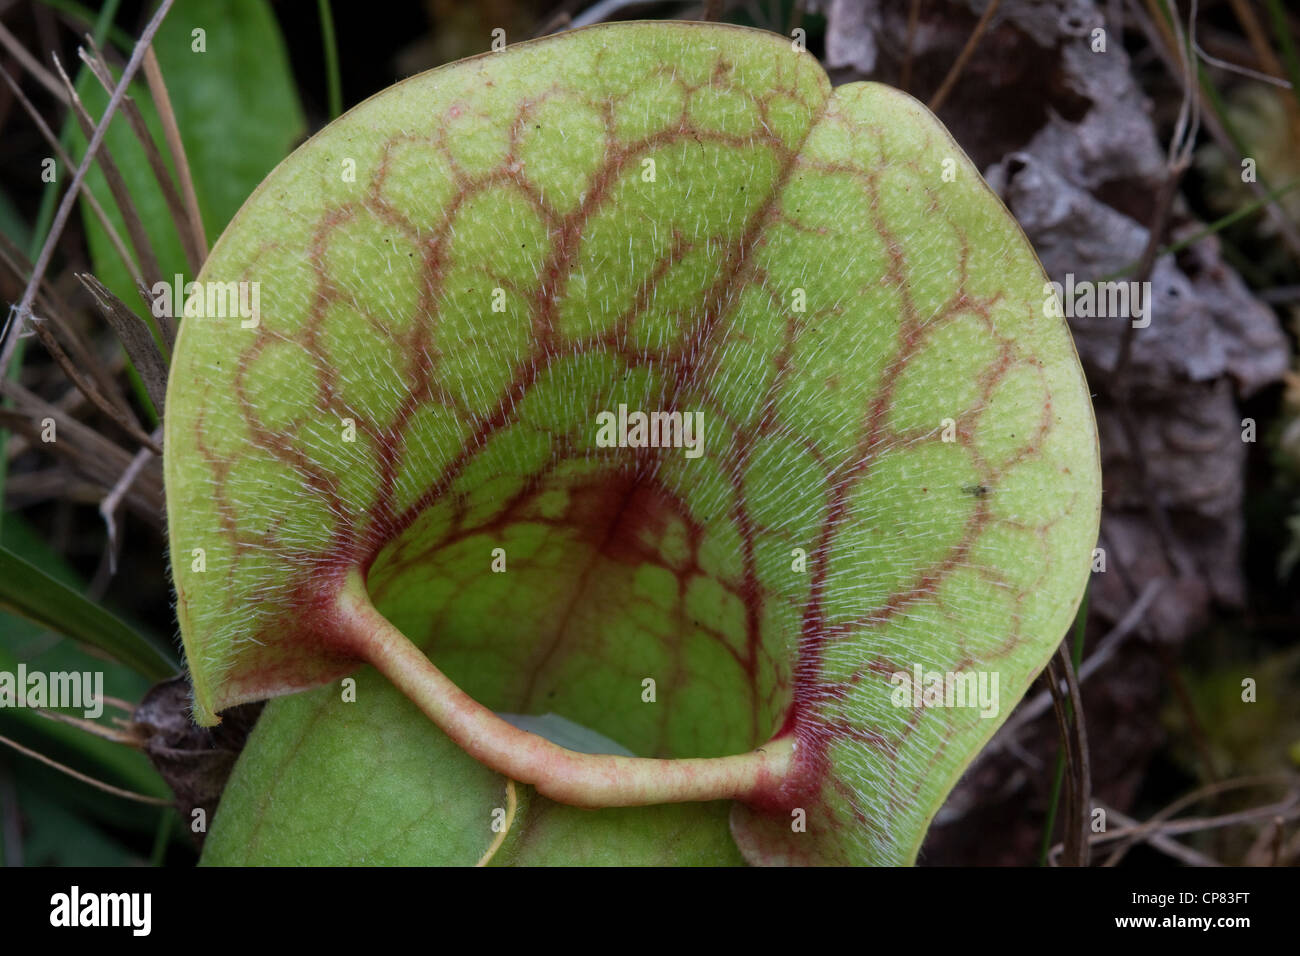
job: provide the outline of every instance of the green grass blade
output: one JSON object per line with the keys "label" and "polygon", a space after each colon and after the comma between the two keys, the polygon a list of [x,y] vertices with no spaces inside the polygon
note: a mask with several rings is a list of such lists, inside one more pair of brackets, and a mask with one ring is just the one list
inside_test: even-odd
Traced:
{"label": "green grass blade", "polygon": [[131,629],[117,617],[73,589],[57,581],[7,548],[0,547],[0,610],[20,615],[54,631],[98,648],[152,680],[161,680],[174,674],[179,666],[167,651]]}
{"label": "green grass blade", "polygon": [[[1263,197],[1246,204],[1221,217],[1193,234],[1160,249],[1156,257],[1175,254],[1255,213],[1300,186],[1300,179],[1294,179],[1270,191]],[[1122,268],[1103,277],[1100,281],[1111,281],[1132,275],[1136,272],[1139,262],[1135,260]]]}
{"label": "green grass blade", "polygon": [[1300,57],[1297,53],[1296,46],[1289,27],[1286,13],[1280,0],[1266,0],[1266,5],[1274,32],[1276,36],[1291,87],[1292,94],[1300,103]]}
{"label": "green grass blade", "polygon": [[[1054,772],[1053,784],[1049,800],[1049,810],[1045,825],[1039,861],[1040,866],[1047,866],[1064,780],[1065,764],[1065,750],[1063,744],[1058,751]],[[1072,661],[1076,674],[1080,671],[1088,611],[1090,590],[1086,588],[1076,616],[1071,653]],[[1072,701],[1066,700],[1067,717],[1072,716],[1073,708]]]}
{"label": "green grass blade", "polygon": [[319,16],[320,20],[328,86],[329,114],[331,120],[338,118],[342,112],[341,77],[335,29],[331,9],[330,0],[318,0]]}
{"label": "green grass blade", "polygon": [[136,40],[126,31],[112,24],[117,10],[120,0],[104,5],[103,9],[96,11],[75,0],[40,0],[43,5],[91,30],[100,45],[105,37],[120,51],[128,56]]}

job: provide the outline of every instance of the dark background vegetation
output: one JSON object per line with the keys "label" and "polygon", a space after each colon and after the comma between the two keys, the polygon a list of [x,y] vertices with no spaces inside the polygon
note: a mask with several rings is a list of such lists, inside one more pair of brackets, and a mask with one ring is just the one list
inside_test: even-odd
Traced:
{"label": "dark background vegetation", "polygon": [[[712,16],[786,33],[798,24],[836,83],[869,77],[889,82],[932,104],[1021,221],[1053,278],[1146,278],[1159,298],[1153,328],[1134,335],[1114,321],[1072,323],[1098,410],[1105,478],[1104,574],[1095,574],[1076,642],[1093,804],[1107,808],[1110,837],[1094,844],[1093,861],[1139,866],[1230,864],[1293,865],[1300,856],[1296,772],[1300,757],[1300,610],[1295,568],[1300,528],[1300,388],[1294,359],[1300,292],[1300,165],[1300,94],[1283,84],[1299,79],[1300,12],[1278,0],[1204,0],[1196,12],[1200,75],[1189,82],[1179,52],[1192,4],[1152,0],[808,2],[629,3],[606,18]],[[0,543],[169,648],[177,645],[161,514],[137,487],[110,539],[99,505],[121,475],[90,448],[59,458],[23,437],[13,394],[7,392]],[[176,810],[111,794],[0,745],[0,857],[6,864],[189,864],[197,854]],[[1064,797],[1081,768],[1060,758],[1060,730],[1050,705],[1017,715],[973,766],[935,822],[921,862],[1035,864],[1060,839]],[[513,41],[558,29],[593,6],[585,0],[372,2],[334,1],[338,94],[344,109],[410,74],[484,50],[497,26]],[[230,181],[255,180],[331,116],[331,73],[318,2],[270,2],[298,105],[276,101],[268,88],[243,88],[230,129],[251,132],[208,147],[210,171],[259,144]],[[239,747],[227,740],[216,765],[193,769],[183,732],[119,715],[110,741],[30,713],[0,710],[0,735],[97,781],[167,802],[171,793],[142,751],[180,764],[209,788]],[[0,298],[19,301],[53,204],[38,169],[51,148],[11,90],[0,87]],[[67,333],[83,343],[148,432],[157,422],[119,344],[75,273],[94,272],[115,290],[89,218],[77,212],[59,240],[45,283],[66,306]],[[133,705],[144,699],[150,680],[27,619],[0,615],[0,670],[26,659],[48,669],[105,668],[110,693]],[[0,25],[47,70],[54,53],[73,74],[81,37],[100,11],[67,1],[0,0]],[[10,377],[28,393],[57,406],[133,456],[141,446],[75,390],[46,347],[32,338]],[[6,43],[0,62],[55,131],[65,128],[67,111]],[[103,50],[119,71],[154,5],[128,0],[117,6]],[[209,236],[215,237],[238,198],[210,199],[194,158]],[[179,0],[215,19],[261,1]],[[1176,142],[1182,104],[1198,104],[1202,120]],[[1253,192],[1239,181],[1241,157],[1255,158],[1260,180]],[[1112,833],[1137,821],[1151,823],[1125,840]],[[1107,52],[1089,49],[1098,26],[1106,30]],[[1256,702],[1241,701],[1245,678],[1256,681]],[[174,96],[193,77],[167,76]],[[1255,422],[1255,441],[1241,440],[1245,419]],[[1071,215],[1052,213],[1064,195]]]}

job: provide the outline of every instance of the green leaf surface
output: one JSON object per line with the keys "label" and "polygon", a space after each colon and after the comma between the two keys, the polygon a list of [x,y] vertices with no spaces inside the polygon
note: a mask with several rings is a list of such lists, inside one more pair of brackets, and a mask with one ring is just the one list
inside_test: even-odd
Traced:
{"label": "green leaf surface", "polygon": [[227,786],[204,849],[204,865],[471,865],[481,861],[495,865],[730,865],[741,861],[728,830],[726,802],[583,811],[544,799],[524,785],[515,785],[515,805],[512,812],[506,779],[477,763],[422,716],[416,707],[372,669],[357,674],[356,702],[345,703],[337,689],[325,688],[276,702],[265,710]]}
{"label": "green leaf surface", "polygon": [[[461,747],[423,750],[427,817],[401,817],[429,861],[466,861],[481,844],[483,803],[496,799],[465,783],[462,757],[571,803],[593,806],[734,798],[729,828],[750,862],[898,863],[911,861],[939,804],[1045,663],[1072,618],[1089,571],[1101,500],[1096,435],[1085,380],[1047,279],[1019,228],[939,122],[910,96],[874,83],[832,88],[816,60],[773,35],[720,25],[634,23],[584,29],[453,64],[398,84],[333,122],[270,175],[233,221],[199,277],[206,283],[258,282],[260,314],[208,313],[184,323],[169,392],[165,470],[178,610],[203,723],[233,704],[327,685],[371,662]],[[414,711],[382,714],[381,694],[326,708],[332,690],[271,705],[236,774],[251,795],[290,784],[307,794],[352,779],[370,798],[413,783],[410,771],[372,766],[378,724],[405,741],[431,733]],[[294,822],[295,800],[267,800],[257,817],[276,834],[298,827],[299,843],[350,843],[353,829],[389,826],[351,792],[353,811]],[[619,742],[639,757],[582,757],[491,714],[558,715]],[[285,785],[264,753],[327,747]],[[963,682],[963,699],[931,700],[904,684],[916,675]],[[634,415],[680,416],[662,443],[635,429]],[[538,849],[548,861],[575,832],[557,822]],[[637,830],[663,807],[608,812]]]}

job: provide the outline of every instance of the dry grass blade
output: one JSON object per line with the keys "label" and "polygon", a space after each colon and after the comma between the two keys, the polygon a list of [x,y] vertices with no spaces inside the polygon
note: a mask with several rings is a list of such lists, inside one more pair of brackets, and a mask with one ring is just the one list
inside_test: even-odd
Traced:
{"label": "dry grass blade", "polygon": [[[101,696],[105,704],[118,710],[128,715],[134,715],[138,705],[135,703],[116,697],[105,694]],[[113,718],[120,723],[121,723],[121,718]]]}
{"label": "dry grass blade", "polygon": [[1098,835],[1094,842],[1107,842],[1120,839],[1145,843],[1153,834],[1180,835],[1262,821],[1288,821],[1300,819],[1300,795],[1292,790],[1287,798],[1276,803],[1237,812],[1208,817],[1201,817],[1159,822],[1148,822]]}
{"label": "dry grass blade", "polygon": [[[53,403],[53,407],[69,416],[80,413],[85,404],[85,396],[73,386]],[[5,444],[5,453],[6,461],[11,463],[32,447],[24,436],[15,434],[9,436]],[[17,484],[26,480],[27,473],[11,474],[6,477],[6,499]]]}
{"label": "dry grass blade", "polygon": [[140,426],[137,420],[125,414],[106,399],[90,381],[80,373],[43,322],[37,317],[32,325],[43,346],[68,377],[95,407],[107,416],[133,439],[146,448],[161,454],[161,449]]}
{"label": "dry grass blade", "polygon": [[989,0],[988,4],[963,48],[928,105],[929,110],[937,113],[947,99],[989,25],[1000,4],[1000,0]]}
{"label": "dry grass blade", "polygon": [[[1146,34],[1150,45],[1172,75],[1179,76],[1182,71],[1180,64],[1169,51],[1178,47],[1155,4],[1156,0],[1147,0],[1153,14],[1149,18],[1142,8],[1142,0],[1129,0],[1129,8],[1134,20]],[[1300,262],[1300,230],[1281,207],[1263,182],[1256,180],[1244,183],[1263,207],[1273,226],[1277,229],[1296,260]],[[1225,154],[1234,157],[1238,167],[1244,158],[1226,129],[1212,109],[1204,109],[1205,93],[1197,82],[1195,89],[1201,112],[1200,121]]]}
{"label": "dry grass blade", "polygon": [[22,44],[4,25],[0,22],[0,44],[52,95],[61,102],[67,103],[67,95],[55,77],[30,54]]}
{"label": "dry grass blade", "polygon": [[1243,857],[1243,866],[1281,866],[1288,865],[1285,826],[1287,821],[1281,815],[1269,820],[1261,829],[1256,839]]}
{"label": "dry grass blade", "polygon": [[[1150,846],[1188,866],[1203,867],[1221,867],[1225,865],[1215,859],[1190,848],[1169,837],[1159,833],[1152,833],[1146,841]],[[1128,830],[1139,826],[1138,821],[1109,806],[1098,801],[1097,806],[1105,812],[1108,820],[1112,819]],[[1060,845],[1052,850],[1055,854]]]}
{"label": "dry grass blade", "polygon": [[59,204],[21,300],[12,310],[2,333],[3,345],[0,349],[0,381],[7,380],[9,367],[31,315],[32,306],[52,259],[55,247],[63,232],[80,191],[80,187],[105,138],[109,124],[130,82],[140,67],[145,52],[175,0],[161,0],[156,11],[145,28],[92,136],[70,184]]}
{"label": "dry grass blade", "polygon": [[166,309],[157,312],[154,308],[155,298],[152,292],[142,284],[137,291],[147,301],[151,303],[151,312],[154,316],[168,362],[175,348],[176,338],[179,330],[176,318]]}
{"label": "dry grass blade", "polygon": [[56,711],[36,708],[35,713],[40,717],[72,726],[92,735],[141,750],[144,742],[143,734],[138,730],[134,731],[115,729],[101,725],[95,721],[76,717]]}
{"label": "dry grass blade", "polygon": [[[0,408],[0,426],[25,436],[34,447],[39,447],[64,460],[79,473],[107,489],[113,488],[132,461],[133,454],[15,383],[0,381],[0,393],[13,400],[14,408]],[[126,494],[125,501],[132,511],[155,527],[162,529],[164,503],[161,467],[145,468]],[[53,421],[55,440],[43,441],[44,419]]]}
{"label": "dry grass blade", "polygon": [[[1139,596],[1115,625],[1097,644],[1095,649],[1083,663],[1078,672],[1078,680],[1081,684],[1095,674],[1113,655],[1118,648],[1136,629],[1149,607],[1159,595],[1168,582],[1168,578],[1155,578],[1148,582]],[[1021,705],[985,748],[981,756],[989,756],[1010,746],[1019,731],[1045,713],[1051,705],[1051,690],[1043,690],[1028,702]]]}
{"label": "dry grass blade", "polygon": [[[1093,843],[1120,841],[1119,845],[1102,865],[1109,867],[1116,866],[1134,845],[1147,841],[1155,834],[1189,833],[1271,817],[1281,812],[1292,820],[1300,815],[1300,810],[1297,806],[1297,790],[1300,786],[1300,777],[1293,773],[1281,773],[1245,777],[1209,784],[1179,798],[1158,812],[1145,822],[1132,828],[1125,828],[1095,835]],[[1287,797],[1280,803],[1240,813],[1217,817],[1174,821],[1170,819],[1185,808],[1222,793],[1264,786],[1285,786],[1289,788]]]}
{"label": "dry grass blade", "polygon": [[[152,286],[163,278],[161,266],[143,221],[139,215],[122,174],[106,145],[99,150],[97,161],[114,201],[123,217],[127,233],[140,264],[140,269],[147,285]],[[84,135],[89,139],[94,129],[92,120],[61,64],[56,57],[55,64],[70,96],[73,110]]]}
{"label": "dry grass blade", "polygon": [[163,128],[164,138],[175,167],[187,211],[186,223],[192,234],[192,240],[199,253],[199,264],[206,260],[208,252],[207,240],[196,192],[187,157],[170,99],[155,53],[150,46],[146,51],[143,63],[144,73]]}
{"label": "dry grass blade", "polygon": [[576,29],[609,20],[626,9],[646,6],[649,0],[599,0],[579,13],[575,14],[565,29]]}
{"label": "dry grass blade", "polygon": [[915,37],[919,21],[920,7],[921,0],[910,0],[903,59],[900,78],[900,86],[904,91],[911,92]]}
{"label": "dry grass blade", "polygon": [[1171,169],[1178,167],[1185,168],[1191,161],[1199,128],[1202,102],[1200,94],[1198,65],[1195,58],[1198,0],[1191,0],[1186,33],[1178,17],[1178,7],[1175,0],[1165,0],[1173,30],[1183,73],[1183,95],[1168,155],[1168,164]]}
{"label": "dry grass blade", "polygon": [[[8,509],[16,512],[42,503],[69,504],[97,507],[104,493],[100,485],[82,478],[56,462],[49,467],[23,471],[6,476],[5,491],[5,502]],[[22,447],[25,452],[32,447],[23,437]],[[12,435],[12,443],[16,443],[22,436]]]}
{"label": "dry grass blade", "polygon": [[[128,251],[122,238],[87,184],[83,181],[80,187],[81,195],[86,201],[104,229],[119,257],[137,284],[143,284],[143,278],[133,258]],[[60,162],[68,169],[75,168],[75,162],[62,146],[57,137],[7,71],[0,70],[0,74],[48,144],[55,152]]]}
{"label": "dry grass blade", "polygon": [[531,37],[535,39],[568,29],[573,17],[568,11],[562,9],[553,13],[546,19],[542,21]]}
{"label": "dry grass blade", "polygon": [[[99,511],[106,525],[108,538],[107,547],[109,575],[115,575],[120,546],[116,517],[123,498],[137,479],[143,469],[155,453],[148,449],[141,449],[136,455],[113,488],[100,504]],[[156,429],[152,437],[157,443],[162,441],[162,427]]]}
{"label": "dry grass blade", "polygon": [[[1263,71],[1248,70],[1236,64],[1227,64],[1213,59],[1198,51],[1207,61],[1224,68],[1233,70],[1290,90],[1291,84],[1283,79],[1286,70],[1272,48],[1266,31],[1253,10],[1245,0],[1229,0],[1229,4],[1249,43]],[[1293,97],[1286,100],[1288,111],[1295,115],[1297,104]]]}
{"label": "dry grass blade", "polygon": [[[1168,0],[1173,36],[1165,38],[1179,54],[1178,68],[1167,60],[1168,69],[1181,80],[1183,93],[1176,123],[1167,149],[1166,174],[1155,201],[1153,220],[1148,228],[1147,241],[1133,279],[1139,283],[1148,282],[1158,259],[1183,177],[1190,166],[1202,116],[1200,88],[1191,47],[1195,42],[1196,3],[1192,5],[1186,42],[1173,0]],[[1149,487],[1147,456],[1142,453],[1131,398],[1133,384],[1127,374],[1136,333],[1134,323],[1124,323],[1111,372],[1112,386],[1121,432],[1137,472],[1137,487]],[[1176,546],[1168,515],[1156,496],[1146,496],[1145,504],[1149,519],[1156,532],[1167,567],[1183,575],[1189,572]],[[1153,36],[1150,42],[1160,42]]]}
{"label": "dry grass blade", "polygon": [[[192,274],[197,274],[205,254],[194,244],[194,235],[188,224],[188,212],[164,159],[148,129],[144,116],[130,95],[122,98],[121,111],[144,152],[151,171],[161,190],[181,243],[183,251]],[[78,50],[80,58],[96,77],[107,92],[112,93],[113,79],[106,63],[93,43],[93,39],[87,36],[86,40],[92,47],[89,53],[84,47]]]}
{"label": "dry grass blade", "polygon": [[174,805],[172,801],[133,792],[105,783],[71,768],[1,735],[0,742],[29,757],[45,764],[73,778],[90,785],[106,793],[134,801],[151,805],[169,807]]}
{"label": "dry grass blade", "polygon": [[1078,773],[1081,761],[1077,748],[1078,741],[1071,728],[1070,716],[1067,709],[1067,698],[1060,688],[1063,676],[1060,669],[1059,655],[1054,655],[1048,665],[1048,682],[1061,740],[1066,775],[1065,804],[1063,816],[1064,852],[1066,865],[1081,866],[1087,842],[1085,820],[1083,834],[1073,826],[1079,817],[1078,797],[1079,789]]}
{"label": "dry grass blade", "polygon": [[160,419],[163,415],[168,372],[168,360],[161,352],[153,335],[136,314],[123,303],[93,275],[83,273],[76,276],[94,298],[99,309],[123,345],[142,381]]}
{"label": "dry grass blade", "polygon": [[[90,343],[84,342],[75,330],[76,326],[67,317],[75,314],[54,288],[48,287],[37,296],[37,304],[43,314],[62,334],[75,367],[85,372],[98,384],[99,392],[105,397],[129,420],[134,420],[134,414],[114,377],[115,371],[107,367]],[[0,234],[0,263],[9,271],[20,286],[26,282],[29,266],[21,251],[5,237]],[[5,288],[0,280],[0,290]]]}

